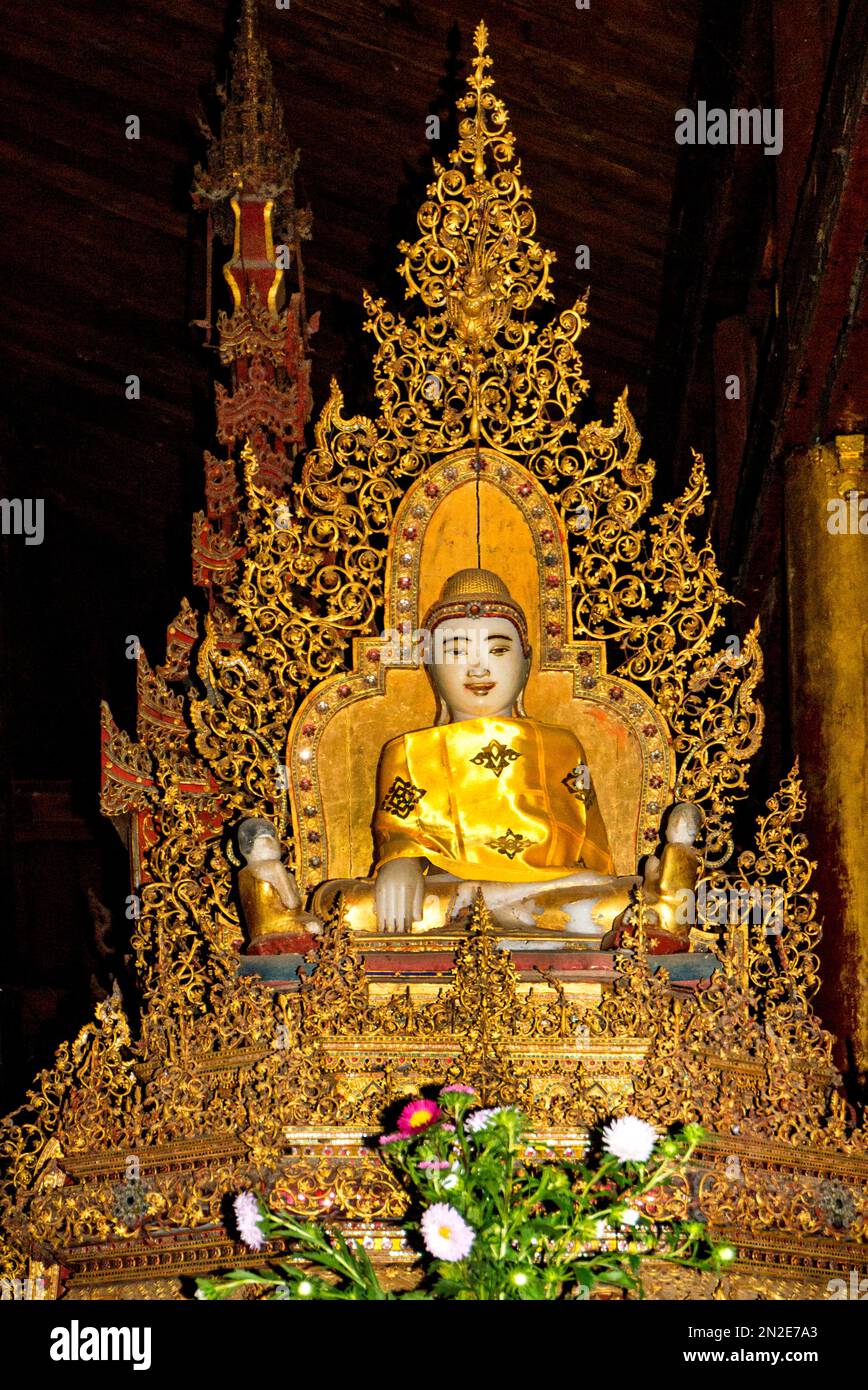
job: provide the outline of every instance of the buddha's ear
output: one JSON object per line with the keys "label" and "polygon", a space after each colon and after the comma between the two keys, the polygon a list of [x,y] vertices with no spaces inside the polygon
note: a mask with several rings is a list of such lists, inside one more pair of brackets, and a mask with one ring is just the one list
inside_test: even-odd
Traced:
{"label": "buddha's ear", "polygon": [[524,701],[524,694],[532,663],[532,651],[530,648],[527,655],[524,659],[524,677],[521,688],[515,702],[515,710],[518,717],[523,718],[527,718],[527,713]]}
{"label": "buddha's ear", "polygon": [[422,664],[432,689],[435,699],[435,716],[433,722],[434,727],[450,723],[449,710],[438,689],[433,677],[431,667],[427,662]]}

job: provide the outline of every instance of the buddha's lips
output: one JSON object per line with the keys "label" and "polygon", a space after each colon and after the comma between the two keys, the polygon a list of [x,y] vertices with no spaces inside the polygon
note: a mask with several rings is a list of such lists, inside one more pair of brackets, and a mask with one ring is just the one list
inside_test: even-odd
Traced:
{"label": "buddha's lips", "polygon": [[465,682],[465,688],[473,693],[480,695],[488,694],[495,686],[496,682],[482,683],[475,683]]}

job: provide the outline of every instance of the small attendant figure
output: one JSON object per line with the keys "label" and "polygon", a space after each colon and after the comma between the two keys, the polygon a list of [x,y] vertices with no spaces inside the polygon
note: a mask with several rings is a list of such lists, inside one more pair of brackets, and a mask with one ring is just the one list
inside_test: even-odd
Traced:
{"label": "small attendant figure", "polygon": [[[702,810],[693,803],[677,803],[669,814],[666,831],[666,843],[659,858],[651,855],[647,860],[644,874],[645,918],[649,954],[654,955],[684,952],[688,949],[690,928],[695,924],[695,887],[702,871],[703,855],[693,844],[703,824]],[[635,925],[630,908],[626,908],[601,944],[603,949],[630,945],[635,936]]]}
{"label": "small attendant figure", "polygon": [[273,825],[261,818],[248,818],[242,822],[238,832],[238,846],[246,861],[238,876],[238,889],[249,937],[247,955],[304,954],[313,949],[315,936],[321,933],[320,920],[304,910],[300,893],[294,877],[281,862],[281,849]]}

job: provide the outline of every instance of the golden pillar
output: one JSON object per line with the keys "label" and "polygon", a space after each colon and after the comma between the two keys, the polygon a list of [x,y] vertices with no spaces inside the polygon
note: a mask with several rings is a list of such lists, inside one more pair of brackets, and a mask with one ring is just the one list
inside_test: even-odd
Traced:
{"label": "golden pillar", "polygon": [[811,853],[821,866],[815,882],[824,920],[823,985],[818,1004],[825,1022],[834,1030],[846,1049],[837,1060],[846,1068],[868,1071],[868,770],[865,763],[868,734],[868,476],[864,435],[847,435],[790,456],[786,468],[785,525],[793,741],[800,758],[808,801],[807,824]]}

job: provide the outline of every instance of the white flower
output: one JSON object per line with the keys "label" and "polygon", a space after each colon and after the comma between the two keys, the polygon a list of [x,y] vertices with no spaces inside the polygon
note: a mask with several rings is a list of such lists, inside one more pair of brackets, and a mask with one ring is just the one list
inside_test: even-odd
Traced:
{"label": "white flower", "polygon": [[636,1225],[641,1218],[641,1213],[637,1210],[633,1208],[625,1208],[619,1215],[619,1219],[622,1225],[631,1227]]}
{"label": "white flower", "polygon": [[451,1172],[442,1177],[442,1185],[445,1190],[454,1190],[459,1184],[460,1179],[457,1173]]}
{"label": "white flower", "polygon": [[238,1194],[234,1200],[234,1210],[238,1230],[242,1240],[249,1248],[257,1250],[263,1248],[266,1242],[265,1237],[259,1224],[260,1216],[260,1209],[258,1201],[252,1192],[245,1191]]}
{"label": "white flower", "polygon": [[454,1208],[444,1203],[433,1204],[424,1214],[421,1223],[421,1230],[426,1248],[435,1258],[448,1261],[458,1261],[464,1259],[469,1254],[475,1239],[475,1232]]}
{"label": "white flower", "polygon": [[486,1128],[501,1115],[512,1113],[512,1107],[504,1106],[480,1109],[468,1115],[464,1122],[466,1130],[471,1133],[477,1133]]}
{"label": "white flower", "polygon": [[312,1295],[314,1287],[311,1281],[307,1280],[301,1280],[296,1287],[296,1292],[300,1298],[305,1298]]}
{"label": "white flower", "polygon": [[647,1162],[658,1138],[657,1131],[650,1124],[634,1116],[629,1115],[611,1121],[604,1129],[602,1134],[604,1150],[622,1162],[628,1161]]}
{"label": "white flower", "polygon": [[492,1119],[499,1113],[499,1108],[487,1108],[480,1109],[470,1114],[465,1120],[465,1127],[467,1131],[474,1134],[479,1132],[487,1127]]}

